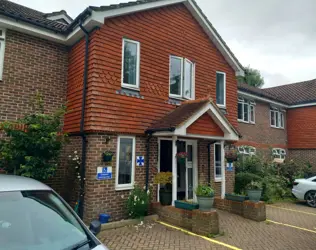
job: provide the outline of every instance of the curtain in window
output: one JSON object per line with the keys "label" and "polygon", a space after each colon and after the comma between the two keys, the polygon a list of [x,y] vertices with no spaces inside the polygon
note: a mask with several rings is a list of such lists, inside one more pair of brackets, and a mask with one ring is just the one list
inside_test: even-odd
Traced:
{"label": "curtain in window", "polygon": [[137,65],[137,44],[126,41],[125,40],[124,47],[124,64],[123,81],[125,84],[136,85]]}

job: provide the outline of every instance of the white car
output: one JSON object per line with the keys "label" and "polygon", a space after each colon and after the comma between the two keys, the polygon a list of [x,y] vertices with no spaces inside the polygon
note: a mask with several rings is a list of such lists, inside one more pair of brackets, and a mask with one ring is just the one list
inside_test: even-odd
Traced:
{"label": "white car", "polygon": [[92,221],[89,230],[71,208],[54,190],[42,183],[32,179],[23,177],[6,175],[0,174],[0,250],[83,250],[108,250],[94,235],[100,232],[101,226],[100,221]]}
{"label": "white car", "polygon": [[301,200],[306,200],[307,204],[312,207],[316,207],[316,176],[306,179],[296,179],[293,184],[292,194],[298,199]]}

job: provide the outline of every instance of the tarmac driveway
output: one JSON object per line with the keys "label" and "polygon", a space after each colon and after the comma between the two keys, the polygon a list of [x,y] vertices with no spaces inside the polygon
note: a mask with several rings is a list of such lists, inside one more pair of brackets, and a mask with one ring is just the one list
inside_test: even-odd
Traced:
{"label": "tarmac driveway", "polygon": [[[316,249],[316,209],[308,207],[302,203],[280,203],[272,205],[267,205],[267,221],[258,223],[224,211],[218,210],[220,221],[220,226],[221,236],[216,237],[214,243],[198,237],[189,235],[185,233],[156,223],[146,224],[141,226],[121,228],[102,232],[99,237],[110,249],[117,249],[121,250],[130,249],[177,249],[181,250],[192,249],[265,249],[295,250],[302,249],[306,250],[311,249]],[[227,244],[229,246],[223,246],[216,243],[216,241]]]}

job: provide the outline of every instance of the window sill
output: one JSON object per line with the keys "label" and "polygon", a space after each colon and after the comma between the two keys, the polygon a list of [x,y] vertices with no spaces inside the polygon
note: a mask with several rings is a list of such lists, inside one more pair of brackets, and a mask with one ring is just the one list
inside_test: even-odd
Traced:
{"label": "window sill", "polygon": [[270,126],[271,128],[284,130],[286,128],[280,127]]}
{"label": "window sill", "polygon": [[134,186],[130,185],[128,186],[117,186],[115,187],[115,191],[120,191],[129,190],[133,190],[134,188]]}
{"label": "window sill", "polygon": [[215,182],[222,182],[222,178],[215,178]]}
{"label": "window sill", "polygon": [[238,119],[239,124],[240,123],[243,123],[251,125],[255,125],[257,123],[253,122],[248,122]]}

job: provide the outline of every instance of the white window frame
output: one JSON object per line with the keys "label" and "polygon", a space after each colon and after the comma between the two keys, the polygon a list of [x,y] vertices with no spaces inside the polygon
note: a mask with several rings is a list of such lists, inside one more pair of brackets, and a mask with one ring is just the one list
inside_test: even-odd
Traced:
{"label": "white window frame", "polygon": [[272,150],[272,154],[274,159],[280,159],[284,160],[286,157],[286,150],[281,148],[273,148]]}
{"label": "white window frame", "polygon": [[[140,42],[133,40],[125,38],[123,38],[122,47],[122,61],[121,81],[121,85],[122,87],[137,90],[139,90],[140,86]],[[136,84],[135,86],[130,84],[124,83],[124,52],[125,44],[126,42],[133,43],[137,45],[137,58],[136,69]]]}
{"label": "white window frame", "polygon": [[[136,147],[136,137],[134,136],[118,136],[117,139],[117,144],[116,163],[116,175],[115,190],[119,191],[120,190],[130,190],[134,188],[135,173],[135,169]],[[131,139],[133,140],[132,151],[133,149],[132,162],[131,184],[118,184],[119,174],[119,163],[120,145],[120,141],[122,138]]]}
{"label": "white window frame", "polygon": [[2,31],[2,35],[0,37],[0,45],[1,43],[0,48],[0,81],[4,80],[3,79],[3,72],[4,64],[5,48],[5,43],[6,33],[6,29],[2,28],[0,30]]}
{"label": "white window frame", "polygon": [[[238,146],[238,153],[244,155],[248,155],[253,156],[251,155],[256,155],[256,148],[252,146],[242,145],[243,146]],[[248,151],[246,150],[249,149]]]}
{"label": "white window frame", "polygon": [[[169,97],[182,100],[195,100],[195,63],[190,60],[186,58],[170,55],[169,58]],[[179,59],[181,60],[181,74],[180,91],[180,95],[172,94],[171,93],[171,62],[172,58]],[[192,84],[191,89],[191,98],[189,98],[185,97],[184,93],[185,73],[185,63],[187,62],[192,64],[192,76],[191,82]]]}
{"label": "white window frame", "polygon": [[[216,102],[217,106],[222,108],[226,108],[226,74],[225,72],[217,71],[216,72],[216,80],[215,87],[217,87],[217,74],[223,74],[224,76],[224,104],[217,104],[217,95],[216,98]],[[217,90],[214,92],[217,93]]]}
{"label": "white window frame", "polygon": [[[285,111],[275,107],[270,107],[270,127],[274,128],[283,129],[284,129],[285,125],[285,121],[284,116]],[[273,125],[272,122],[272,116],[274,116],[275,125]],[[276,125],[277,123],[276,116],[278,116],[278,122],[279,126]],[[282,127],[281,125],[282,123]]]}
{"label": "white window frame", "polygon": [[[221,176],[219,177],[216,176],[216,151],[215,153],[216,149],[216,145],[219,145],[220,147],[221,154],[224,153],[223,152],[222,148],[222,144],[220,143],[214,143],[214,178],[215,182],[221,182],[222,180],[223,175],[222,170],[222,166],[220,166],[221,170]],[[222,154],[221,156],[221,160],[222,158]],[[222,165],[222,162],[221,163]]]}
{"label": "white window frame", "polygon": [[[238,121],[241,122],[246,123],[255,124],[255,120],[256,114],[255,116],[256,111],[255,107],[256,105],[255,101],[251,100],[248,100],[241,97],[238,97],[238,104],[242,104],[242,114],[243,118],[241,119],[238,118]],[[247,105],[248,105],[248,121],[245,120],[244,115],[244,106]],[[251,108],[253,108],[254,113],[253,120],[251,120]],[[238,116],[238,109],[237,111],[237,118]]]}

